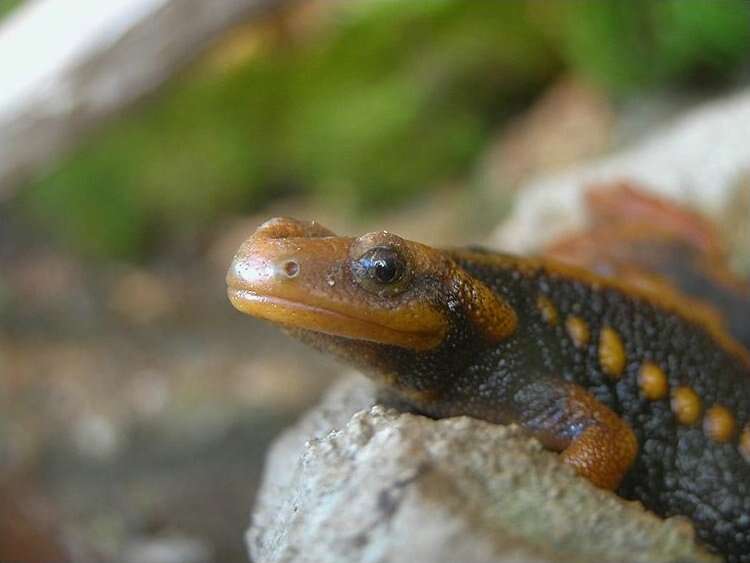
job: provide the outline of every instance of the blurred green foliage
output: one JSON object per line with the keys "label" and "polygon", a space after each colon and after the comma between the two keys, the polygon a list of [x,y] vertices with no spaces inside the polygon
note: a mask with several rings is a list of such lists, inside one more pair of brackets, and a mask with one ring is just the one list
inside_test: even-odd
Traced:
{"label": "blurred green foliage", "polygon": [[561,44],[565,59],[572,69],[591,78],[616,93],[627,93],[637,89],[671,81],[691,82],[699,86],[706,81],[715,81],[724,77],[746,59],[750,41],[750,3],[744,1],[678,0],[611,0],[600,2],[589,0],[575,0],[570,5]]}
{"label": "blurred green foliage", "polygon": [[24,0],[0,0],[0,19],[2,19],[6,16],[13,10],[19,6]]}
{"label": "blurred green foliage", "polygon": [[311,191],[344,209],[363,211],[397,203],[446,179],[467,173],[496,125],[566,69],[585,75],[621,97],[663,83],[725,77],[744,61],[750,41],[750,4],[739,0],[592,0],[561,3],[536,1],[468,2],[457,0],[410,2],[364,0],[336,6],[335,24],[312,38],[284,43],[232,66],[209,72],[197,67],[177,78],[155,98],[107,128],[24,193],[24,207],[78,250],[99,255],[140,256],[160,237],[198,232],[220,214],[253,209],[268,198],[293,189]]}

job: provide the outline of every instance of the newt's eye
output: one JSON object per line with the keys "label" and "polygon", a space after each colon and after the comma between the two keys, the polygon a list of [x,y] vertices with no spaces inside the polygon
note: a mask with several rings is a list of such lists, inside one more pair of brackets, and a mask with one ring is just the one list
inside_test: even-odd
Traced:
{"label": "newt's eye", "polygon": [[406,272],[406,268],[404,260],[398,251],[389,247],[381,246],[370,249],[358,259],[352,263],[352,271],[357,281],[366,289],[379,293],[392,295],[404,290],[403,283]]}

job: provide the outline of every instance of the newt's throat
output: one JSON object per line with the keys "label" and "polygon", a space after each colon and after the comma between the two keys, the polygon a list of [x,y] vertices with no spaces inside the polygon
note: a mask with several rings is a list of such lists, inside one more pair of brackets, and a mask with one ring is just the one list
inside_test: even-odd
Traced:
{"label": "newt's throat", "polygon": [[365,319],[324,307],[270,295],[265,295],[246,289],[238,289],[229,287],[228,296],[233,306],[241,312],[277,323],[287,327],[304,329],[331,335],[392,345],[418,350],[433,349],[443,341],[445,331],[437,327],[433,329],[411,330],[390,327],[372,320]]}

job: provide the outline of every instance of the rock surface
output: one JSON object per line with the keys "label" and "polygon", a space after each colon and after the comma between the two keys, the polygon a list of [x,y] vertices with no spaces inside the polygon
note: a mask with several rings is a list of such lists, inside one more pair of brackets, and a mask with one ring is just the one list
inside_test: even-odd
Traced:
{"label": "rock surface", "polygon": [[375,406],[373,388],[361,378],[347,378],[330,391],[324,401],[276,443],[269,457],[265,477],[247,539],[252,559],[264,562],[468,562],[642,562],[679,561],[683,563],[715,560],[693,545],[691,525],[680,519],[663,521],[634,504],[597,489],[577,476],[515,426],[503,427],[464,417],[436,421]]}
{"label": "rock surface", "polygon": [[586,220],[583,202],[584,191],[592,184],[630,179],[659,195],[693,206],[710,215],[720,224],[727,210],[733,208],[736,189],[745,182],[750,168],[750,145],[747,141],[747,132],[750,128],[750,92],[746,91],[696,109],[631,149],[600,160],[573,168],[566,172],[534,181],[522,189],[511,218],[497,229],[492,238],[492,245],[509,251],[522,253],[535,250],[567,231],[579,228]]}

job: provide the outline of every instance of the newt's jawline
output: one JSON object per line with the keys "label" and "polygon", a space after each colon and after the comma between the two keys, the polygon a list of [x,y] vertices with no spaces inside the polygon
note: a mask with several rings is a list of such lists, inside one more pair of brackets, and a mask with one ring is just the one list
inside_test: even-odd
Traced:
{"label": "newt's jawline", "polygon": [[440,332],[398,330],[378,323],[359,318],[326,308],[271,295],[264,295],[251,290],[234,288],[230,286],[228,290],[228,297],[234,307],[244,313],[280,324],[286,327],[304,329],[331,335],[397,346],[417,350],[427,350],[435,347],[442,342],[444,334]]}

